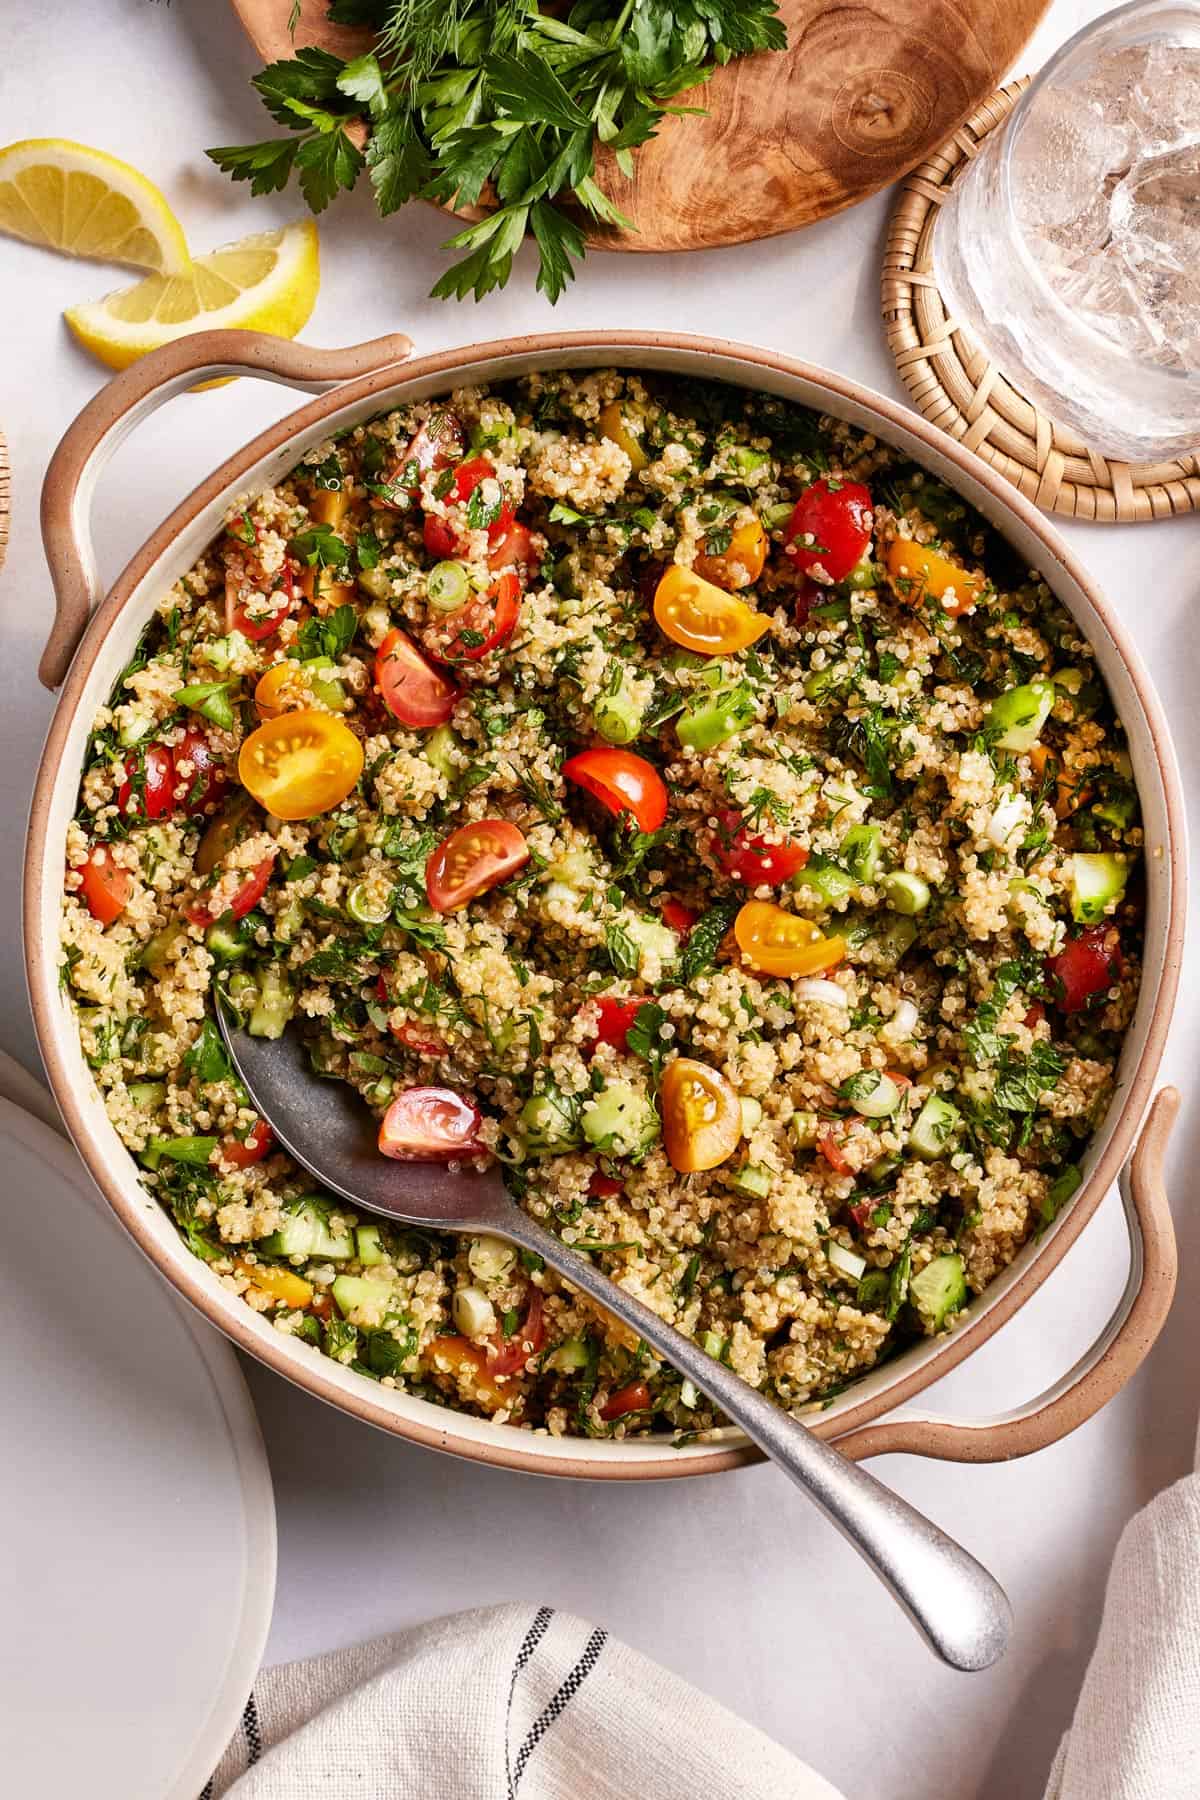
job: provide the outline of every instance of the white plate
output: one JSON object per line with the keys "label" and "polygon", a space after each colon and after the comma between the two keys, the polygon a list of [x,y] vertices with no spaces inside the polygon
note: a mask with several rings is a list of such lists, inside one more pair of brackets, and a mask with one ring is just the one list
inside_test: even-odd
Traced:
{"label": "white plate", "polygon": [[0,1484],[0,1681],[5,1792],[116,1800],[196,1800],[238,1724],[261,1660],[274,1596],[276,1545],[273,1494],[258,1424],[233,1351],[212,1328],[178,1301],[109,1215],[72,1150],[45,1124],[0,1098],[0,1425],[3,1431],[3,1480]]}

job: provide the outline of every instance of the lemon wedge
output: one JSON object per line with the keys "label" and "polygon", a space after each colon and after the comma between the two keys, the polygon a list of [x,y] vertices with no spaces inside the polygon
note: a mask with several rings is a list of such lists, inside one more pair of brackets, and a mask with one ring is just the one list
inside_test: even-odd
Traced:
{"label": "lemon wedge", "polygon": [[256,234],[193,260],[186,271],[172,275],[155,275],[94,302],[67,309],[64,317],[77,340],[109,368],[119,369],[170,340],[201,330],[231,328],[259,330],[290,338],[300,331],[312,313],[319,286],[319,241],[315,222],[307,218],[275,231]]}
{"label": "lemon wedge", "polygon": [[0,232],[74,256],[125,264],[170,275],[187,270],[190,260],[183,230],[160,191],[132,166],[106,153],[65,139],[28,139],[0,149]]}

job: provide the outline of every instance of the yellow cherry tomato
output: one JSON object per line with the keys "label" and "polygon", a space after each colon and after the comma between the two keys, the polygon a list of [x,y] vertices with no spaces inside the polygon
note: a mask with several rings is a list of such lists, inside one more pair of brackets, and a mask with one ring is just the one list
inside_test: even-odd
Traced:
{"label": "yellow cherry tomato", "polygon": [[235,1268],[257,1288],[279,1302],[296,1309],[305,1309],[314,1298],[314,1288],[306,1279],[293,1272],[271,1265],[252,1264],[238,1257],[235,1261]]}
{"label": "yellow cherry tomato", "polygon": [[349,727],[334,716],[306,708],[268,719],[246,738],[239,753],[238,772],[241,783],[272,816],[286,821],[306,819],[333,809],[351,793],[360,775],[364,759],[362,744]]}
{"label": "yellow cherry tomato", "polygon": [[632,430],[619,402],[612,401],[602,409],[598,418],[601,436],[624,450],[629,457],[634,475],[647,466],[648,460],[640,436]]}
{"label": "yellow cherry tomato", "polygon": [[734,933],[740,950],[756,969],[767,974],[790,978],[811,976],[832,968],[843,960],[846,950],[845,938],[835,935],[826,937],[816,924],[772,902],[752,901],[742,906],[734,921]]}
{"label": "yellow cherry tomato", "polygon": [[887,567],[892,587],[902,601],[916,606],[928,597],[937,600],[948,615],[957,616],[974,608],[988,585],[983,574],[971,573],[936,550],[912,540],[898,538],[892,541],[887,552]]}
{"label": "yellow cherry tomato", "polygon": [[664,1073],[660,1090],[663,1121],[663,1140],[669,1160],[677,1172],[686,1173],[710,1169],[724,1162],[736,1149],[740,1141],[742,1117],[739,1098],[725,1075],[705,1064],[685,1057],[672,1062]]}
{"label": "yellow cherry tomato", "polygon": [[254,696],[255,705],[261,719],[275,718],[290,710],[303,706],[310,696],[308,686],[296,662],[284,661],[274,665],[263,674],[256,686]]}
{"label": "yellow cherry tomato", "polygon": [[768,546],[767,536],[760,521],[756,517],[734,528],[725,549],[711,554],[705,548],[695,561],[694,573],[726,591],[735,591],[749,586],[758,580],[765,564]]}
{"label": "yellow cherry tomato", "polygon": [[691,651],[708,656],[733,654],[751,645],[769,628],[770,619],[694,572],[674,563],[663,575],[656,590],[653,606],[655,620],[669,639]]}

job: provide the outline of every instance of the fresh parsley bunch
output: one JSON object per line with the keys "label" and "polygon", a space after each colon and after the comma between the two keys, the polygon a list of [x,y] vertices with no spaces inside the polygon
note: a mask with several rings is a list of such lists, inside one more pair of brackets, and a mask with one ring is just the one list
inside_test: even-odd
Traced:
{"label": "fresh parsley bunch", "polygon": [[[608,227],[631,225],[595,182],[595,145],[605,145],[626,177],[633,173],[633,151],[654,134],[664,114],[692,110],[669,105],[674,96],[708,80],[714,69],[736,56],[787,45],[775,0],[576,0],[575,5],[540,7],[535,0],[330,0],[329,17],[339,23],[371,26],[378,36],[375,50],[349,62],[312,47],[266,67],[253,81],[268,110],[293,135],[206,152],[217,165],[257,194],[284,189],[294,174],[309,208],[318,213],[367,168],[380,212],[387,215],[415,196],[464,209],[483,201],[494,209],[450,238],[445,248],[466,252],[434,285],[434,296],[479,299],[508,280],[515,253],[528,232],[539,246],[538,288],[556,302],[585,250],[583,217]],[[360,149],[364,114],[371,127]]]}

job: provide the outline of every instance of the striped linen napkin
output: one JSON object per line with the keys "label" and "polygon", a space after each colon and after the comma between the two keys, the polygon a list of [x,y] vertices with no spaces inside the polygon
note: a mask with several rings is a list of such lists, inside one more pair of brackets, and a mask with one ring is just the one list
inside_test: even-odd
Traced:
{"label": "striped linen napkin", "polygon": [[456,1615],[355,1648],[261,1672],[239,1733],[205,1792],[204,1800],[397,1800],[434,1795],[456,1800],[717,1800],[845,1800],[835,1788],[757,1731],[680,1679],[591,1624],[549,1608],[514,1604]]}

